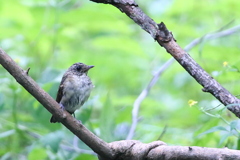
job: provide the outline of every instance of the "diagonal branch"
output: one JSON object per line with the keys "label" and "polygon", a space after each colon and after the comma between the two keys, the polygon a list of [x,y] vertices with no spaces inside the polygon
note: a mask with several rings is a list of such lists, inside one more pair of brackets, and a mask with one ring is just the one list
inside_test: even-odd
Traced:
{"label": "diagonal branch", "polygon": [[[134,159],[176,159],[176,157],[179,159],[216,159],[214,158],[223,159],[239,159],[240,155],[239,151],[226,149],[216,149],[197,147],[166,146],[163,142],[156,141],[149,144],[144,144],[140,142],[132,141],[119,141],[111,143],[107,143],[100,139],[88,130],[78,121],[74,119],[71,115],[64,111],[62,111],[56,101],[49,96],[46,92],[42,90],[32,78],[28,76],[28,71],[25,71],[18,66],[4,51],[0,49],[0,64],[31,94],[50,112],[55,116],[57,116],[65,126],[98,154],[100,159],[112,160],[123,159],[127,160]],[[101,3],[110,3],[121,9],[121,11],[125,12],[140,25],[145,19],[147,24],[143,24],[142,28],[150,33],[157,41],[161,45],[191,74],[204,88],[204,91],[207,91],[211,93],[225,105],[235,103],[239,103],[239,101],[223,88],[204,71],[191,58],[186,52],[177,45],[171,33],[168,31],[163,23],[158,25],[145,15],[138,15],[138,13],[144,14],[137,6],[133,0],[107,0],[105,1],[101,0]],[[233,104],[227,108],[239,117],[239,104]],[[203,79],[199,78],[198,75],[203,76]]]}
{"label": "diagonal branch", "polygon": [[71,116],[68,112],[61,110],[58,104],[51,96],[38,86],[38,85],[28,74],[28,72],[20,68],[0,47],[0,63],[16,80],[19,84],[20,84],[32,95],[51,113],[55,116],[59,117],[60,120],[61,118],[61,123],[73,133],[86,144],[95,152],[99,155],[110,159],[113,157],[113,152],[112,150],[107,143],[102,140],[95,135],[86,128],[78,121]]}
{"label": "diagonal branch", "polygon": [[[142,91],[135,101],[133,105],[132,116],[132,123],[128,134],[126,139],[129,140],[133,138],[134,134],[138,121],[138,115],[141,103],[147,96],[151,89],[155,84],[156,83],[163,72],[175,62],[173,57],[163,64],[163,65],[153,76],[151,80],[148,84],[146,88],[142,90]],[[185,51],[189,51],[195,46],[202,42],[204,40],[209,40],[216,39],[221,37],[228,36],[240,31],[240,25],[228,29],[214,33],[210,33],[202,37],[195,39],[184,48]]]}
{"label": "diagonal branch", "polygon": [[203,86],[202,91],[210,93],[223,104],[233,113],[240,119],[240,100],[234,96],[227,90],[223,87],[212,77],[192,59],[192,57],[178,45],[173,37],[171,31],[170,33],[162,21],[159,25],[146,15],[137,5],[134,0],[90,0],[99,3],[103,3],[110,4],[118,8],[122,12],[128,16],[136,23],[140,26],[154,38],[159,44],[161,46],[165,48],[167,52],[171,54],[175,59],[199,84]]}
{"label": "diagonal branch", "polygon": [[[216,149],[196,147],[172,146],[167,146],[164,142],[158,141],[153,142],[148,144],[144,144],[138,141],[116,141],[111,143],[107,143],[100,139],[91,132],[85,128],[82,124],[71,116],[68,112],[61,110],[58,104],[54,99],[38,86],[36,82],[30,77],[29,78],[28,72],[22,69],[0,48],[0,63],[17,81],[20,84],[32,95],[50,112],[61,119],[62,124],[64,125],[72,132],[77,136],[94,151],[98,154],[99,160],[116,160],[149,159],[163,159],[167,160],[175,157],[179,157],[178,160],[193,158],[197,160],[215,157],[217,155],[220,157],[226,158],[238,159],[240,158],[240,154],[237,150],[223,149]],[[68,150],[72,148],[64,148]]]}

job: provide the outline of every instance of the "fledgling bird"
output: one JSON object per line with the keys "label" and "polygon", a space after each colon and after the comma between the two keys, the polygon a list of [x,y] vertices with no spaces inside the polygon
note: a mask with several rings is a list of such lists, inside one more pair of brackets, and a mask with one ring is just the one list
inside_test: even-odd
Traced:
{"label": "fledgling bird", "polygon": [[[75,110],[78,109],[86,102],[90,95],[90,93],[93,87],[94,87],[90,79],[87,75],[89,69],[95,67],[91,65],[89,66],[82,63],[75,63],[65,72],[62,78],[58,91],[56,100],[60,105],[61,108],[67,110],[70,114],[74,114]],[[57,117],[56,119],[53,115],[50,120],[51,123],[55,123],[58,122]]]}

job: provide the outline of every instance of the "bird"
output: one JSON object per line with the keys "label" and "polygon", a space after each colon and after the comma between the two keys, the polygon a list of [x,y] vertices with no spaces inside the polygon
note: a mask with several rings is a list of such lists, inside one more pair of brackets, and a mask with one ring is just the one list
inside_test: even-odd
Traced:
{"label": "bird", "polygon": [[[57,94],[56,101],[60,104],[60,108],[64,109],[71,114],[73,114],[75,117],[74,112],[78,109],[87,101],[94,86],[91,81],[87,74],[90,69],[94,67],[93,65],[87,65],[83,63],[77,62],[79,63],[75,63],[71,66],[68,69],[64,74],[60,83]],[[52,116],[50,120],[51,123],[54,123],[59,122],[57,118],[53,116]]]}

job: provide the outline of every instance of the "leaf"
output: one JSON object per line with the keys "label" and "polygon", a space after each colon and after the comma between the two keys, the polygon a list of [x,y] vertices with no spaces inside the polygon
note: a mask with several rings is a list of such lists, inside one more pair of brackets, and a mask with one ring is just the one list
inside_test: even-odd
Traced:
{"label": "leaf", "polygon": [[4,138],[14,134],[15,132],[15,130],[11,130],[1,133],[0,134],[0,138]]}
{"label": "leaf", "polygon": [[212,127],[212,128],[198,135],[201,136],[202,136],[206,134],[218,131],[225,131],[229,132],[227,129],[221,126],[215,126],[217,127]]}
{"label": "leaf", "polygon": [[74,158],[74,160],[96,160],[96,157],[92,155],[84,154],[80,154],[80,155]]}
{"label": "leaf", "polygon": [[0,110],[3,109],[4,103],[4,95],[2,94],[0,94]]}
{"label": "leaf", "polygon": [[93,108],[92,105],[89,105],[89,106],[82,108],[81,107],[80,115],[75,114],[76,118],[82,121],[83,125],[84,124],[89,121],[92,113]]}
{"label": "leaf", "polygon": [[233,135],[233,133],[232,132],[228,132],[227,134],[222,135],[220,140],[219,145],[222,145],[225,140],[229,137]]}
{"label": "leaf", "polygon": [[238,120],[234,121],[233,120],[230,124],[230,128],[231,130],[236,129],[237,129],[238,124]]}
{"label": "leaf", "polygon": [[57,78],[58,75],[59,77],[60,72],[57,70],[49,68],[48,68],[44,71],[43,72],[41,77],[38,81],[38,83],[44,84],[52,81]]}
{"label": "leaf", "polygon": [[240,138],[238,138],[237,143],[237,150],[240,150]]}
{"label": "leaf", "polygon": [[233,65],[232,67],[231,65],[230,71],[237,72],[239,72],[239,68],[238,67]]}
{"label": "leaf", "polygon": [[40,139],[40,142],[45,146],[50,146],[54,152],[57,152],[59,147],[60,143],[64,136],[64,133],[60,131],[57,131],[46,135]]}
{"label": "leaf", "polygon": [[35,148],[30,152],[28,156],[28,160],[42,160],[46,158],[47,158],[47,154],[45,149],[43,148],[38,147],[36,148]]}

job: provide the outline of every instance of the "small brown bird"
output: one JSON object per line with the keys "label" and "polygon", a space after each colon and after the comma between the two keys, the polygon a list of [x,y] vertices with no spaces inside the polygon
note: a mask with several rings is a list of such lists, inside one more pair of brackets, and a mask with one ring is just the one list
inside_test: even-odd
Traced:
{"label": "small brown bird", "polygon": [[[90,79],[87,75],[89,69],[95,67],[91,65],[89,66],[82,63],[75,63],[66,71],[62,78],[58,91],[56,100],[60,105],[61,108],[67,110],[70,114],[74,114],[75,110],[80,108],[85,102],[89,98],[91,90],[94,87]],[[57,117],[56,119],[53,115],[50,120],[51,123],[55,123],[58,122]]]}

